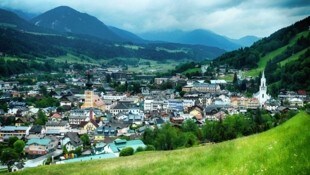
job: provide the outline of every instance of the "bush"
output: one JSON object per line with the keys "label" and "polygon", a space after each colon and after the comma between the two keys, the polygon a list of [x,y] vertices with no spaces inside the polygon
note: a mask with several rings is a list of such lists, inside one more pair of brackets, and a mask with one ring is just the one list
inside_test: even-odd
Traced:
{"label": "bush", "polygon": [[155,149],[156,148],[152,145],[147,145],[145,149],[145,151],[154,151]]}
{"label": "bush", "polygon": [[138,147],[136,150],[136,152],[140,152],[144,151],[144,148],[142,147]]}
{"label": "bush", "polygon": [[135,150],[131,147],[127,147],[123,149],[122,149],[119,155],[120,156],[128,156],[133,155],[134,151]]}

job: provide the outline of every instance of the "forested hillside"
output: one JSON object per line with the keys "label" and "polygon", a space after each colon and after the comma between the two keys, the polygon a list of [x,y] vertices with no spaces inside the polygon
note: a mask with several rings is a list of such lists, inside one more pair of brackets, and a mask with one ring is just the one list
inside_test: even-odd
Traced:
{"label": "forested hillside", "polygon": [[297,90],[301,89],[310,90],[310,83],[307,76],[310,74],[309,64],[310,40],[310,33],[309,29],[310,23],[310,17],[308,17],[288,27],[284,28],[265,38],[255,43],[250,47],[243,48],[238,50],[226,53],[219,57],[214,63],[218,65],[225,64],[232,68],[250,70],[245,72],[245,76],[256,76],[264,70],[269,86],[271,83],[271,91],[276,92],[283,88],[291,90]]}

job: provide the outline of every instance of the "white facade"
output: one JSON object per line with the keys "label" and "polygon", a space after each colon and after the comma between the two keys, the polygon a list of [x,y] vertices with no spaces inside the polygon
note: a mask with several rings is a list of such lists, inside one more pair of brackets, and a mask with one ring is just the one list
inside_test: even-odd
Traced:
{"label": "white facade", "polygon": [[264,72],[263,72],[261,80],[260,89],[259,87],[259,92],[257,92],[257,93],[253,95],[253,97],[258,99],[260,104],[261,107],[264,103],[265,104],[266,101],[270,99],[270,97],[267,93],[266,79],[264,75]]}

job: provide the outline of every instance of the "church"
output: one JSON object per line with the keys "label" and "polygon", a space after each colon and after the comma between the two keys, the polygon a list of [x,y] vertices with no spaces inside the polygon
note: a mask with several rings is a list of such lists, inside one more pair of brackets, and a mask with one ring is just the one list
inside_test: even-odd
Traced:
{"label": "church", "polygon": [[90,76],[89,72],[87,73],[88,79],[88,80],[86,84],[86,88],[87,88],[84,93],[85,97],[85,99],[84,103],[81,107],[81,109],[90,108],[97,108],[103,110],[101,111],[105,111],[106,109],[106,107],[102,99],[97,95],[96,95],[92,89],[92,85],[93,85],[90,80]]}
{"label": "church", "polygon": [[253,94],[253,97],[258,99],[261,107],[266,103],[266,101],[270,99],[270,97],[267,93],[266,79],[264,75],[264,71],[263,71],[260,83],[259,91],[257,93]]}

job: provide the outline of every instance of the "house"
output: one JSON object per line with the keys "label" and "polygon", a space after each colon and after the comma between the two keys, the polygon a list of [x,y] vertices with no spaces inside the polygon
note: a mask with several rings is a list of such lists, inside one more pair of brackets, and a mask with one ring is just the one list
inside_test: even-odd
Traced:
{"label": "house", "polygon": [[289,103],[291,107],[303,107],[304,104],[303,103],[302,99],[296,98],[291,98],[293,99],[289,99]]}
{"label": "house", "polygon": [[64,136],[61,141],[62,145],[63,146],[65,147],[67,151],[73,151],[79,147],[83,147],[83,143],[78,134],[79,133],[73,132],[67,132]]}
{"label": "house", "polygon": [[131,147],[136,151],[138,147],[146,148],[145,147],[147,146],[140,140],[127,140],[129,141],[122,139],[118,139],[114,140],[114,142],[109,144],[104,148],[106,154],[107,153],[119,153],[122,149],[127,147]]}
{"label": "house", "polygon": [[31,127],[29,126],[5,126],[0,128],[0,142],[4,142],[2,141],[7,140],[10,138],[8,137],[13,137],[15,136],[19,138],[22,138],[27,136],[28,134],[29,136],[29,131]]}
{"label": "house", "polygon": [[13,166],[12,164],[11,171],[12,172],[14,172],[19,171],[24,169],[24,164],[21,162],[15,162]]}
{"label": "house", "polygon": [[112,115],[117,115],[119,113],[136,113],[134,114],[140,113],[142,112],[138,104],[137,104],[130,102],[125,102],[123,101],[121,102],[122,101],[118,102],[115,106],[110,109],[110,113],[114,114]]}
{"label": "house", "polygon": [[29,131],[29,135],[43,135],[45,132],[45,128],[44,130],[43,126],[39,125],[33,125]]}
{"label": "house", "polygon": [[56,142],[49,138],[33,138],[28,140],[24,149],[27,154],[30,155],[44,155],[50,152],[55,149],[58,144],[58,142]]}
{"label": "house", "polygon": [[197,120],[202,120],[204,116],[203,112],[203,108],[199,106],[195,105],[197,106],[192,107],[189,111],[191,112],[189,114],[193,115]]}
{"label": "house", "polygon": [[44,134],[49,135],[51,135],[61,137],[63,137],[65,133],[69,131],[70,130],[70,126],[67,121],[48,121],[45,126],[46,128],[46,133]]}
{"label": "house", "polygon": [[93,147],[92,149],[93,153],[97,155],[100,154],[104,154],[105,152],[105,146],[106,146],[108,145],[102,142],[97,142]]}
{"label": "house", "polygon": [[83,131],[87,132],[91,132],[96,130],[99,126],[96,122],[97,121],[91,120],[89,121],[85,121],[81,122],[80,127]]}

